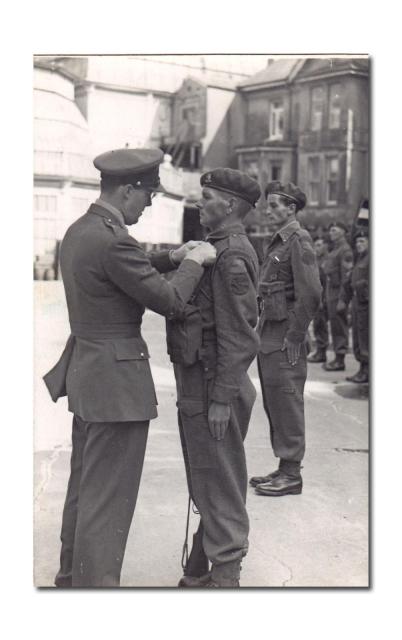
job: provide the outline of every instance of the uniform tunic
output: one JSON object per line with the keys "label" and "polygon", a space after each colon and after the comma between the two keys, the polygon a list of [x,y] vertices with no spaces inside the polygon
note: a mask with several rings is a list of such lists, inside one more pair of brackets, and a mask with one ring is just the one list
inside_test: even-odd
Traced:
{"label": "uniform tunic", "polygon": [[[180,318],[186,303],[204,271],[195,261],[185,259],[170,283],[160,276],[138,243],[130,236],[118,211],[114,215],[112,207],[93,204],[88,211],[69,228],[61,245],[60,261],[71,329],[71,334],[61,359],[44,378],[54,401],[67,393],[69,408],[74,414],[72,440],[71,472],[63,515],[61,565],[56,581],[57,586],[119,586],[121,569],[127,537],[137,497],[150,419],[156,416],[156,396],[148,360],[149,353],[140,331],[145,306],[169,318]],[[151,259],[161,272],[174,268],[167,251]]]}
{"label": "uniform tunic", "polygon": [[343,356],[347,353],[348,347],[348,332],[347,315],[346,310],[338,312],[336,308],[339,301],[342,288],[350,274],[353,263],[353,255],[352,250],[346,240],[342,239],[328,254],[324,264],[324,268],[326,276],[326,290],[325,295],[329,321],[331,330],[333,349],[336,356]]}
{"label": "uniform tunic", "polygon": [[[258,260],[241,224],[235,224],[211,233],[207,238],[217,249],[217,259],[214,266],[206,269],[193,303],[202,310],[202,346],[197,363],[189,366],[175,364],[181,438],[190,493],[200,513],[204,529],[203,546],[206,554],[213,565],[213,571],[238,571],[241,558],[247,553],[249,524],[245,505],[247,488],[247,471],[243,441],[246,435],[256,392],[246,372],[258,350],[259,339],[255,329],[258,317],[256,292],[258,273]],[[229,425],[223,440],[218,441],[211,436],[208,425],[208,408],[212,401],[229,404],[231,409]]]}
{"label": "uniform tunic", "polygon": [[[260,271],[259,294],[263,306],[258,328],[261,340],[260,352],[258,357],[259,373],[263,396],[264,407],[269,421],[272,447],[275,455],[283,460],[298,462],[302,460],[305,451],[304,386],[307,374],[305,339],[308,327],[318,308],[322,290],[315,256],[310,235],[294,220],[273,235],[265,247],[264,258]],[[297,365],[293,366],[289,363],[286,351],[281,351],[285,337],[294,342],[302,343],[301,352]]]}

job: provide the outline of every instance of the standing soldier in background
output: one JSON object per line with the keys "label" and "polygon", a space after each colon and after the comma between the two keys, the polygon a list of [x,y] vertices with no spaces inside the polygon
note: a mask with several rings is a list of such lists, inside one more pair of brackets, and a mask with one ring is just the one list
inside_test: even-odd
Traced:
{"label": "standing soldier in background", "polygon": [[339,308],[346,308],[352,298],[352,323],[353,349],[356,360],[360,363],[360,368],[358,372],[352,376],[345,378],[349,381],[356,383],[368,383],[369,379],[369,250],[368,230],[359,230],[355,236],[355,245],[357,256],[353,269],[347,282],[345,283],[341,293]]}
{"label": "standing soldier in background", "polygon": [[[164,154],[158,149],[123,149],[105,153],[94,159],[94,166],[101,171],[101,196],[67,231],[61,246],[60,262],[68,309],[71,334],[60,360],[44,378],[53,400],[68,395],[68,408],[73,414],[71,468],[62,521],[60,567],[54,583],[59,587],[118,587],[126,543],[139,489],[150,419],[157,417],[155,392],[148,360],[149,356],[147,346],[141,335],[141,325],[145,307],[170,318],[183,317],[186,304],[204,272],[203,265],[214,262],[216,250],[206,242],[188,251],[192,245],[150,257],[128,232],[126,225],[135,224],[146,207],[150,206],[154,192],[160,190],[159,169]],[[180,266],[170,283],[158,273],[174,269]]]}
{"label": "standing soldier in background", "polygon": [[308,362],[315,363],[326,363],[326,352],[329,344],[328,337],[328,316],[325,298],[325,292],[326,278],[324,268],[324,262],[328,253],[328,246],[326,241],[322,238],[317,238],[314,242],[315,253],[319,270],[320,281],[322,286],[323,291],[319,308],[313,319],[313,326],[316,349],[314,353],[310,354],[307,358]]}
{"label": "standing soldier in background", "polygon": [[329,234],[333,247],[324,263],[324,268],[326,276],[326,288],[325,295],[329,321],[331,330],[332,343],[335,356],[333,361],[324,364],[323,367],[326,371],[341,371],[345,369],[345,356],[348,350],[348,336],[349,330],[348,326],[346,309],[344,304],[339,304],[342,289],[350,274],[353,264],[353,255],[352,250],[345,237],[347,230],[346,225],[341,222],[335,222],[330,225]]}
{"label": "standing soldier in background", "polygon": [[306,197],[299,187],[291,183],[285,184],[276,181],[268,184],[266,191],[268,209],[267,220],[275,235],[269,239],[260,273],[259,294],[262,299],[263,308],[258,327],[261,339],[260,353],[258,357],[259,375],[262,389],[264,406],[270,425],[271,442],[275,456],[279,458],[279,468],[266,476],[258,476],[250,478],[250,484],[256,488],[257,493],[268,496],[283,496],[289,494],[300,494],[302,490],[301,464],[305,451],[304,388],[307,374],[306,339],[308,327],[317,310],[321,295],[321,287],[317,265],[311,238],[308,232],[301,227],[295,216],[306,205]]}
{"label": "standing soldier in background", "polygon": [[206,271],[189,306],[188,324],[167,321],[168,350],[174,363],[179,411],[179,424],[189,491],[201,517],[200,527],[197,535],[202,537],[202,547],[198,551],[199,556],[205,555],[212,566],[211,572],[201,576],[194,568],[194,564],[203,565],[202,559],[196,564],[193,550],[179,587],[238,587],[241,561],[248,549],[249,520],[246,509],[247,471],[243,441],[246,435],[256,392],[246,372],[258,351],[259,341],[256,329],[258,317],[257,302],[258,260],[255,252],[247,238],[242,220],[261,196],[258,182],[239,171],[226,168],[218,168],[201,176],[202,195],[198,203],[201,225],[209,230],[207,240],[216,248],[217,256],[215,265]]}

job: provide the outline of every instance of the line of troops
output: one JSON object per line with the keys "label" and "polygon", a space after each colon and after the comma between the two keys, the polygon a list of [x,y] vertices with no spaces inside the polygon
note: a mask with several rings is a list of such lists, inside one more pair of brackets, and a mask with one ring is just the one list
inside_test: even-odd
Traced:
{"label": "line of troops", "polygon": [[[142,317],[146,308],[166,317],[167,350],[173,363],[177,389],[178,423],[190,499],[201,516],[190,554],[186,552],[180,587],[222,588],[239,586],[241,561],[248,551],[249,518],[245,507],[248,481],[259,495],[274,497],[302,493],[301,463],[305,452],[304,389],[307,373],[307,330],[314,317],[315,327],[322,321],[322,287],[312,239],[297,221],[297,213],[306,205],[306,195],[293,183],[270,182],[266,188],[267,220],[273,234],[267,242],[260,262],[245,232],[243,220],[262,195],[258,182],[240,171],[220,167],[201,176],[202,193],[198,203],[200,223],[208,232],[205,241],[191,241],[177,249],[147,254],[126,228],[137,222],[157,191],[163,190],[158,174],[163,152],[153,149],[122,149],[101,154],[93,162],[101,174],[101,193],[97,201],[68,229],[61,246],[60,261],[71,332],[60,359],[44,379],[53,400],[66,395],[73,416],[71,468],[62,520],[60,567],[55,580],[56,587],[118,587],[126,544],[138,494],[150,420],[157,416],[157,401],[149,363],[148,347],[141,335]],[[248,480],[244,444],[256,393],[247,371],[256,356],[273,451],[279,462],[277,470]],[[340,315],[339,299],[335,304],[333,292],[342,285],[342,301],[360,300],[359,272],[352,276],[348,290],[345,277],[350,249],[340,243],[326,258],[326,306]],[[331,324],[337,366],[342,363],[348,342],[342,332],[347,320]],[[320,345],[317,328],[316,361],[324,354],[326,339]],[[359,336],[359,354],[365,351]]]}

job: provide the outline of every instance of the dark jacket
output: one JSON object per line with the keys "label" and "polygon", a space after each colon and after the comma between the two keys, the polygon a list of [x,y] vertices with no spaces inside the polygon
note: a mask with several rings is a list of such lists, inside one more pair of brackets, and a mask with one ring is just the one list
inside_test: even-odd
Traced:
{"label": "dark jacket", "polygon": [[202,344],[202,356],[205,367],[206,377],[214,380],[209,400],[229,404],[238,393],[250,365],[258,351],[259,339],[255,329],[258,318],[257,300],[258,266],[257,256],[248,239],[242,224],[236,223],[222,229],[212,232],[207,236],[207,240],[216,247],[217,259],[213,266],[206,269],[193,303],[201,309],[203,335]]}
{"label": "dark jacket", "polygon": [[141,321],[146,307],[169,318],[181,318],[186,303],[203,274],[203,268],[193,261],[185,259],[170,282],[166,281],[152,265],[162,272],[173,268],[167,251],[150,258],[129,234],[125,226],[103,207],[95,204],[68,229],[61,246],[60,261],[72,334],[67,343],[65,351],[56,366],[44,378],[54,401],[67,393],[69,409],[86,421],[100,422],[141,421],[157,416],[156,406],[157,402],[148,360],[149,356],[147,346],[141,335]]}
{"label": "dark jacket", "polygon": [[343,286],[349,277],[353,264],[353,253],[351,247],[344,238],[340,243],[329,252],[326,258],[323,266],[326,277],[326,301],[339,299],[340,293]]}
{"label": "dark jacket", "polygon": [[367,307],[369,300],[369,253],[365,252],[364,254],[358,255],[356,262],[348,278],[344,283],[340,293],[340,297],[347,305],[353,297],[358,306]]}
{"label": "dark jacket", "polygon": [[264,258],[260,271],[259,295],[261,300],[262,311],[258,327],[261,339],[261,352],[270,353],[281,349],[285,337],[295,342],[301,342],[305,340],[308,327],[316,312],[320,303],[322,289],[315,255],[311,238],[308,232],[300,227],[298,221],[293,221],[269,239],[264,249]]}

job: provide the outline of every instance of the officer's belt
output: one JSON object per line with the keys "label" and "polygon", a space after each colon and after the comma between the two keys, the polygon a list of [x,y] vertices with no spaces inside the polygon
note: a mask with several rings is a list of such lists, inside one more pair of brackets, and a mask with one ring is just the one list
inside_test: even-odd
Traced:
{"label": "officer's belt", "polygon": [[90,323],[70,322],[71,330],[72,335],[78,338],[89,339],[89,340],[140,337],[141,335],[141,325],[134,323],[105,323],[101,325]]}

